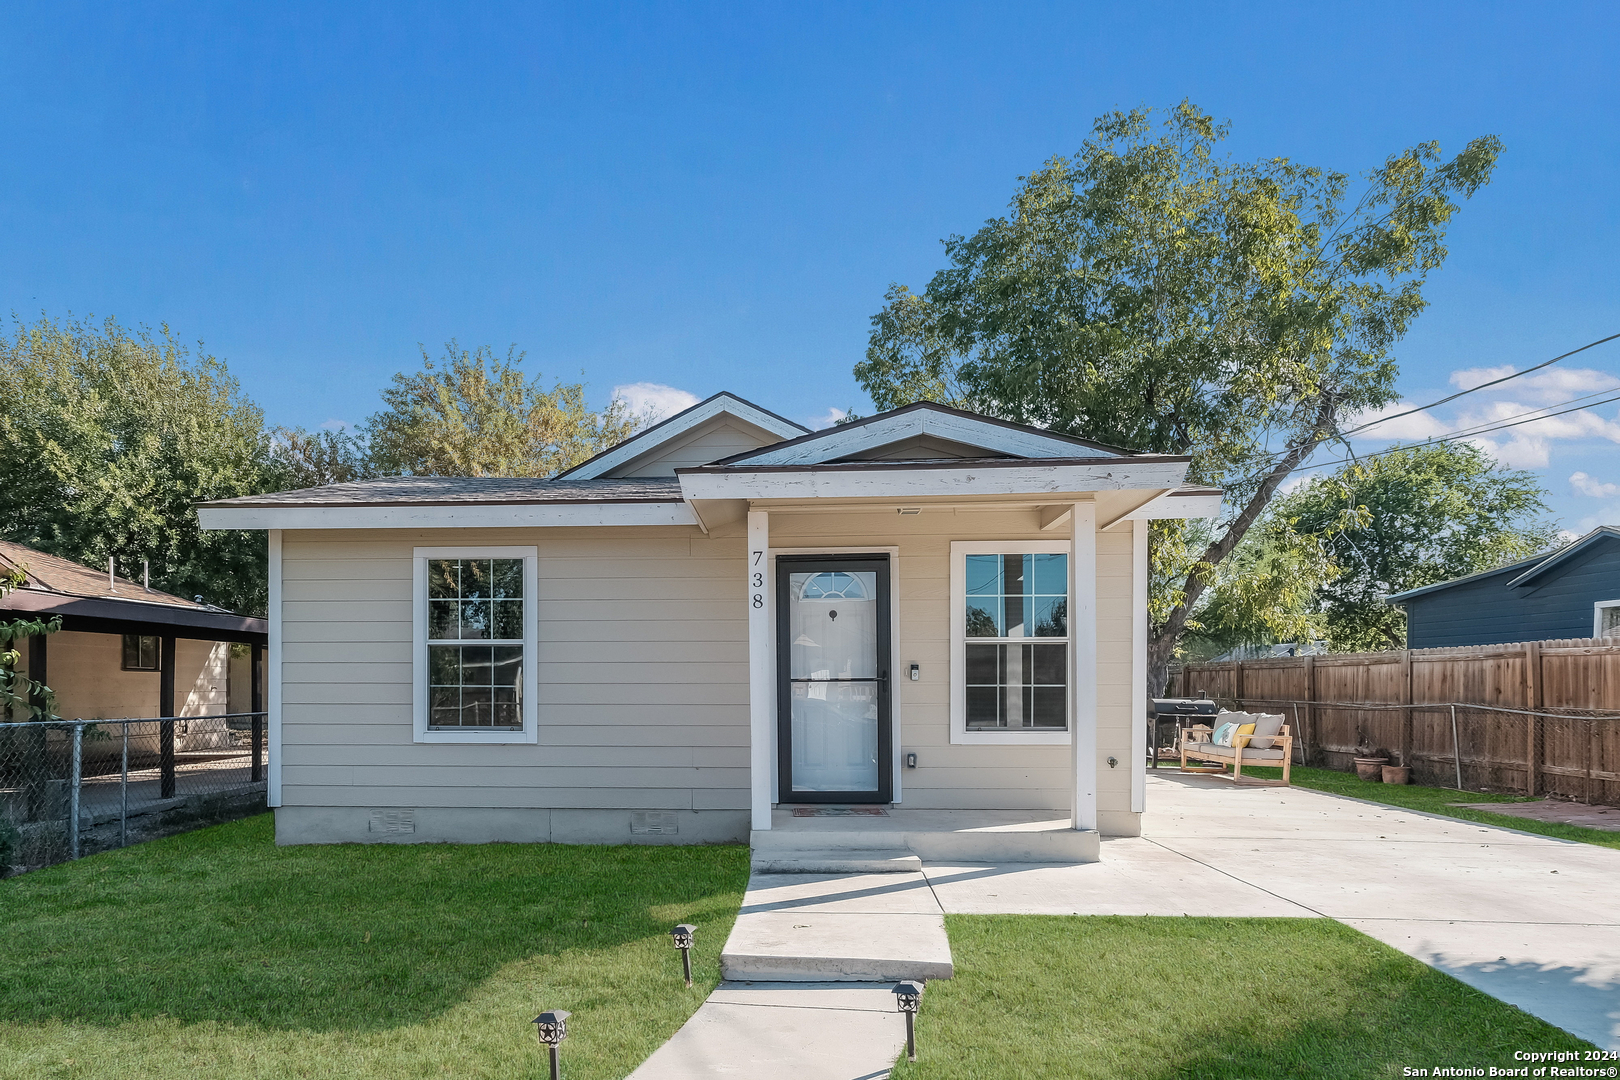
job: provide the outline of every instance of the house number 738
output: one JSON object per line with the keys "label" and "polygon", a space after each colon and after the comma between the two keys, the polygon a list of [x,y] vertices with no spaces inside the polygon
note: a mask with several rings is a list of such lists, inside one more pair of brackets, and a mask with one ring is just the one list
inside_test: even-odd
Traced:
{"label": "house number 738", "polygon": [[[764,583],[764,576],[762,571],[756,570],[751,572],[751,590],[761,590]],[[751,606],[755,609],[761,609],[764,605],[763,592],[755,591],[751,598]],[[760,565],[763,555],[763,551],[753,551],[751,561],[754,566]]]}

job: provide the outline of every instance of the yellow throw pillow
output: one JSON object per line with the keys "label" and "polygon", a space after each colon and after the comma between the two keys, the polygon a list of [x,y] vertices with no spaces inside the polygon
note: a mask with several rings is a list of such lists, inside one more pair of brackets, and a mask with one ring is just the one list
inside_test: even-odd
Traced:
{"label": "yellow throw pillow", "polygon": [[1240,742],[1237,736],[1253,735],[1257,726],[1253,723],[1248,724],[1239,725],[1234,733],[1231,745],[1245,747],[1249,745],[1246,741]]}

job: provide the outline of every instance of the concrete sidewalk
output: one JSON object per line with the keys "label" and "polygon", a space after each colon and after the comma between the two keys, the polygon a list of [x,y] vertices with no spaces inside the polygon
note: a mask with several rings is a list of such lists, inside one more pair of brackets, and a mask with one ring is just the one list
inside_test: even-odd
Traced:
{"label": "concrete sidewalk", "polygon": [[889,984],[867,985],[844,983],[751,984],[724,982],[675,1035],[629,1076],[628,1080],[707,1080],[718,1077],[753,1080],[883,1080],[905,1047],[905,1028]]}
{"label": "concrete sidewalk", "polygon": [[1241,787],[1210,777],[1150,775],[1143,837],[1104,840],[1100,863],[1068,866],[925,865],[925,872],[945,912],[994,913],[1332,917],[1608,1050],[1620,1047],[1620,851],[1523,834],[1294,788]]}

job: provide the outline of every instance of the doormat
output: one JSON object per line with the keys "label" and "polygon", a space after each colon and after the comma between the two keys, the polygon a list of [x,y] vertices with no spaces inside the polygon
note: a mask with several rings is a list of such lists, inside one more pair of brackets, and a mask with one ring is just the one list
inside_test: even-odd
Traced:
{"label": "doormat", "polygon": [[844,808],[822,807],[797,807],[792,810],[792,815],[797,818],[861,816],[888,816],[886,809],[879,807],[864,807]]}

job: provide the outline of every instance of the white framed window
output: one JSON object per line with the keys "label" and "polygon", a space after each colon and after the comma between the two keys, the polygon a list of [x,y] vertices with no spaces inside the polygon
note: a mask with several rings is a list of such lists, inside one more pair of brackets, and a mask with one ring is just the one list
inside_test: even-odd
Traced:
{"label": "white framed window", "polygon": [[1072,640],[1067,618],[1071,607],[1071,543],[1066,541],[958,541],[951,544],[951,742],[962,744],[1066,744],[1070,743]]}
{"label": "white framed window", "polygon": [[1594,606],[1594,625],[1593,638],[1603,638],[1620,639],[1620,599],[1597,602]]}
{"label": "white framed window", "polygon": [[533,547],[421,547],[413,550],[413,704],[415,741],[431,743],[532,743],[537,741],[536,667],[537,615],[537,549]]}

